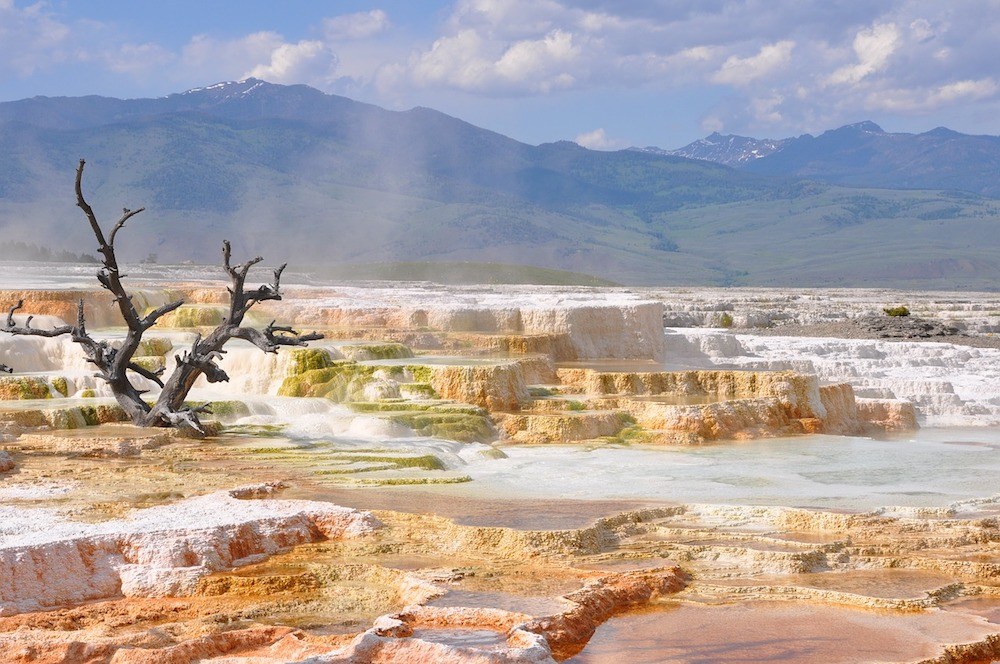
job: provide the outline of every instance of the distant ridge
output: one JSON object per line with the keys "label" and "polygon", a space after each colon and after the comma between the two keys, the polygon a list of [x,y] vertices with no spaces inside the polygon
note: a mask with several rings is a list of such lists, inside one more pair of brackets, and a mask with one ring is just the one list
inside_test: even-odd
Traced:
{"label": "distant ridge", "polygon": [[708,136],[675,150],[665,150],[655,147],[635,148],[640,151],[708,161],[736,167],[767,156],[781,149],[787,139],[757,139],[735,135],[724,135],[714,132]]}
{"label": "distant ridge", "polygon": [[516,284],[598,286],[620,286],[616,282],[580,273],[542,268],[531,266],[494,263],[457,262],[402,262],[397,263],[349,264],[317,267],[314,271],[324,277],[341,280],[429,281],[448,284]]}
{"label": "distant ridge", "polygon": [[1000,198],[1000,137],[967,135],[942,127],[919,134],[886,132],[875,122],[864,121],[827,131],[817,137],[807,134],[796,138],[762,139],[715,133],[678,149],[636,148],[641,151],[699,159],[763,174],[810,179],[833,184],[908,189],[947,189]]}
{"label": "distant ridge", "polygon": [[[156,99],[41,97],[0,104],[0,231],[11,246],[46,243],[52,252],[91,250],[92,238],[72,201],[73,170],[80,156],[88,159],[85,187],[98,214],[109,220],[124,206],[148,208],[123,233],[120,256],[128,263],[155,254],[162,263],[217,263],[222,239],[232,240],[235,255],[262,255],[270,262],[379,274],[426,279],[540,279],[592,283],[586,275],[621,284],[836,285],[995,289],[1000,282],[1000,200],[969,192],[971,186],[991,196],[998,181],[991,137],[967,137],[942,128],[916,136],[886,133],[872,123],[860,123],[822,134],[770,142],[713,135],[699,145],[716,160],[731,159],[734,167],[654,150],[592,151],[566,140],[531,146],[428,108],[392,111],[299,85],[280,85],[249,79],[210,85]],[[931,159],[916,144],[933,147]],[[524,266],[505,273],[502,264]]]}

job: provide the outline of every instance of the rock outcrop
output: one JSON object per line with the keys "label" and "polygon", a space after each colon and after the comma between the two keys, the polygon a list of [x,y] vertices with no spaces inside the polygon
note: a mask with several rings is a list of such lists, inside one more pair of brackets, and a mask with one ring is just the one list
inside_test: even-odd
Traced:
{"label": "rock outcrop", "polygon": [[995,398],[1000,388],[1000,349],[973,347],[941,342],[767,336],[691,328],[669,330],[666,336],[671,361],[688,367],[772,371],[788,370],[815,375],[825,384],[850,383],[858,397],[909,401],[913,404],[920,422],[930,426],[978,426],[1000,424],[1000,405]]}
{"label": "rock outcrop", "polygon": [[[289,302],[268,308],[281,318],[298,326],[357,330],[371,328],[465,334],[470,333],[499,336],[520,335],[545,339],[539,342],[558,360],[609,358],[663,359],[663,304],[625,294],[589,293],[584,298],[578,293],[569,293],[563,298],[557,289],[550,295],[536,287],[529,290],[510,287],[501,292],[475,286],[446,290],[396,288],[392,290],[344,288],[318,306],[316,302]],[[513,349],[518,345],[507,340],[507,347]]]}
{"label": "rock outcrop", "polygon": [[516,413],[494,413],[493,418],[505,436],[504,442],[511,443],[534,444],[579,442],[614,436],[634,421],[626,412],[610,410],[577,412],[562,410],[564,411],[542,412],[523,411]]}
{"label": "rock outcrop", "polygon": [[914,406],[911,402],[903,400],[881,399],[856,399],[857,406],[860,420],[873,427],[876,431],[895,432],[912,431],[918,428],[917,415]]}
{"label": "rock outcrop", "polygon": [[819,384],[815,377],[786,372],[714,371],[650,372],[605,372],[588,369],[560,369],[558,375],[563,384],[593,396],[610,395],[702,396],[711,397],[718,401],[739,399],[773,397],[779,401],[791,417],[825,417],[825,412],[819,394]]}
{"label": "rock outcrop", "polygon": [[855,324],[860,328],[880,339],[926,339],[936,337],[945,337],[957,335],[961,331],[956,327],[940,321],[926,319],[913,316],[881,316],[876,314],[861,317],[855,320]]}
{"label": "rock outcrop", "polygon": [[438,395],[443,398],[476,405],[491,411],[516,411],[529,401],[529,396],[522,369],[516,361],[507,363],[467,366],[430,366],[430,384]]}
{"label": "rock outcrop", "polygon": [[850,385],[820,386],[816,377],[789,372],[717,371],[643,372],[604,372],[588,369],[560,369],[558,373],[566,389],[583,393],[605,407],[625,410],[643,428],[652,431],[647,441],[686,444],[732,439],[746,439],[806,433],[867,434],[917,429],[912,407],[902,402],[872,400],[861,407]]}

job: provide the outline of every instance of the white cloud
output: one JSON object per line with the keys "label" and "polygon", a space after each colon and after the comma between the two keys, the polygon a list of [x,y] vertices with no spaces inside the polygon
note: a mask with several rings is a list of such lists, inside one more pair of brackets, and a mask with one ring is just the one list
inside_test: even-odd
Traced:
{"label": "white cloud", "polygon": [[336,41],[343,40],[354,40],[370,38],[387,30],[390,25],[387,13],[380,9],[376,9],[368,12],[360,12],[323,19],[323,30],[327,39]]}
{"label": "white cloud", "polygon": [[757,123],[764,126],[777,124],[782,122],[784,118],[781,112],[780,108],[785,98],[779,94],[775,94],[770,96],[751,99],[751,108],[753,112],[753,116]]}
{"label": "white cloud", "polygon": [[181,66],[184,70],[205,72],[206,82],[212,82],[236,78],[258,64],[270,61],[271,54],[284,43],[282,36],[275,32],[263,31],[250,34],[236,40],[220,40],[204,34],[194,36],[182,49],[180,54]]}
{"label": "white cloud", "polygon": [[554,30],[540,40],[518,42],[512,45],[496,63],[496,73],[510,81],[524,81],[551,73],[561,63],[572,63],[580,54],[580,47],[573,45],[573,34],[560,30]]}
{"label": "white cloud", "polygon": [[565,17],[567,9],[563,3],[552,0],[457,0],[448,23],[449,31],[456,32],[469,28],[489,33],[501,39],[514,40],[532,37],[547,33],[558,27],[566,28]]}
{"label": "white cloud", "polygon": [[104,51],[103,58],[108,68],[115,73],[122,73],[134,75],[145,75],[167,66],[174,61],[175,57],[173,53],[158,44],[152,43],[135,44],[126,43],[113,50]]}
{"label": "white cloud", "polygon": [[306,84],[397,107],[451,98],[470,108],[482,97],[528,97],[574,91],[573,101],[635,89],[637,98],[682,99],[692,104],[711,94],[712,100],[701,113],[703,127],[747,134],[767,129],[771,136],[815,131],[858,119],[867,111],[891,128],[887,114],[930,114],[939,110],[991,118],[1000,98],[995,53],[1000,31],[996,0],[967,0],[945,4],[934,0],[888,0],[878,3],[811,3],[798,0],[772,0],[763,12],[759,0],[637,0],[627,3],[608,0],[450,0],[430,28],[393,25],[382,8],[318,18],[298,35],[268,31],[224,36],[216,32],[193,36],[180,48],[92,20],[68,18],[60,12],[67,3],[48,0],[0,0],[0,83],[42,75],[54,80],[63,71],[90,75],[112,90],[116,80],[127,81],[127,90],[159,93],[252,75],[277,82]]}
{"label": "white cloud", "polygon": [[272,82],[289,84],[300,83],[310,83],[323,88],[332,80],[337,61],[335,54],[321,41],[305,40],[294,44],[282,43],[270,52],[269,62],[258,65],[249,70],[243,77],[251,76]]}
{"label": "white cloud", "polygon": [[465,30],[455,35],[441,38],[433,43],[430,50],[413,59],[411,65],[414,78],[418,84],[447,84],[466,90],[475,90],[486,86],[489,76],[490,61],[482,55],[485,46],[484,41],[475,30]]}
{"label": "white cloud", "polygon": [[700,124],[702,131],[709,133],[718,132],[722,132],[725,128],[724,122],[718,117],[714,115],[710,115],[703,118]]}
{"label": "white cloud", "polygon": [[745,58],[730,56],[712,77],[713,82],[738,86],[744,86],[787,65],[790,61],[795,42],[791,40],[784,40],[776,43],[763,46],[756,55]]}
{"label": "white cloud", "polygon": [[334,78],[337,66],[337,57],[324,42],[317,40],[304,40],[296,42],[287,42],[279,33],[265,31],[250,34],[238,39],[221,40],[205,35],[198,35],[182,48],[179,67],[174,75],[200,84],[252,76],[277,83],[304,83],[325,89]]}
{"label": "white cloud", "polygon": [[71,27],[52,14],[46,4],[39,2],[20,9],[12,0],[0,1],[0,77],[11,75],[21,78],[31,76],[37,71],[47,69],[64,62],[70,58],[73,48]]}
{"label": "white cloud", "polygon": [[932,88],[916,89],[901,89],[881,90],[868,96],[866,100],[868,108],[908,114],[930,111],[956,104],[996,98],[1000,95],[1000,85],[994,78],[985,78],[977,80],[962,80]]}
{"label": "white cloud", "polygon": [[409,68],[413,81],[420,85],[437,84],[469,91],[498,91],[547,92],[553,89],[571,87],[576,80],[573,74],[573,65],[581,53],[581,48],[575,44],[573,35],[558,29],[535,40],[521,40],[504,47],[488,40],[475,30],[467,29],[454,35],[436,40],[430,50],[416,56],[411,60]]}
{"label": "white cloud", "polygon": [[959,81],[942,86],[932,95],[932,102],[947,103],[964,99],[971,100],[988,98],[997,95],[999,88],[996,80],[991,77],[978,80],[967,80]]}
{"label": "white cloud", "polygon": [[583,147],[593,150],[619,150],[628,147],[629,143],[626,141],[610,138],[602,127],[589,132],[583,133],[574,138],[574,142]]}
{"label": "white cloud", "polygon": [[868,29],[864,29],[858,32],[853,43],[853,49],[857,57],[858,63],[839,68],[829,76],[828,83],[835,85],[854,84],[884,68],[900,42],[900,32],[894,23],[876,23]]}
{"label": "white cloud", "polygon": [[661,25],[642,17],[620,15],[613,9],[598,10],[578,7],[568,0],[458,0],[440,36],[405,60],[383,66],[377,82],[383,91],[408,85],[418,88],[446,88],[495,96],[516,96],[544,94],[560,90],[642,85],[661,79],[689,79],[717,65],[726,52],[708,43],[672,40]]}
{"label": "white cloud", "polygon": [[916,40],[920,42],[926,41],[933,38],[935,34],[930,22],[924,18],[917,18],[912,21],[909,26],[911,32]]}

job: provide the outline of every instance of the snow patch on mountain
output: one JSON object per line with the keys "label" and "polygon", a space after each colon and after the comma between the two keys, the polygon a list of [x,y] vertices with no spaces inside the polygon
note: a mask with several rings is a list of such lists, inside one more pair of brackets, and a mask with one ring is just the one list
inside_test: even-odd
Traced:
{"label": "snow patch on mountain", "polygon": [[738,166],[769,155],[780,150],[789,139],[758,139],[735,135],[723,135],[715,132],[705,138],[700,139],[681,148],[673,150],[664,150],[656,147],[636,148],[638,151],[714,162],[730,166]]}

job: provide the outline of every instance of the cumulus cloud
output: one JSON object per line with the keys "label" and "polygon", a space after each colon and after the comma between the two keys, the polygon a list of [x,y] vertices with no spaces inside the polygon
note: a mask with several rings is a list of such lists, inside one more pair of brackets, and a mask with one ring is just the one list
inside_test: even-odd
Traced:
{"label": "cumulus cloud", "polygon": [[584,89],[617,85],[641,85],[662,76],[686,77],[697,71],[710,69],[724,53],[709,43],[669,44],[669,34],[645,18],[619,15],[602,8],[592,9],[554,0],[458,0],[439,37],[406,60],[383,68],[381,84],[385,88],[406,84],[418,87],[438,87],[503,96],[542,94],[569,89]]}
{"label": "cumulus cloud", "polygon": [[527,40],[518,42],[511,46],[496,63],[496,70],[499,75],[510,80],[523,81],[542,75],[555,64],[572,62],[580,55],[580,48],[574,44],[574,39],[571,33],[556,29],[552,31],[539,40]]}
{"label": "cumulus cloud", "polygon": [[337,56],[328,45],[319,40],[304,40],[289,43],[277,32],[263,31],[235,39],[222,40],[206,35],[196,35],[181,49],[180,64],[174,76],[187,78],[196,84],[239,78],[254,77],[277,83],[304,83],[325,88],[334,77],[337,67]]}
{"label": "cumulus cloud", "polygon": [[732,56],[726,59],[722,66],[712,77],[713,82],[738,86],[745,86],[787,65],[790,61],[795,42],[790,40],[785,40],[776,43],[763,46],[756,55],[744,58]]}
{"label": "cumulus cloud", "polygon": [[901,89],[881,90],[868,96],[866,100],[869,109],[897,112],[931,111],[957,103],[965,103],[997,97],[1000,92],[1000,86],[994,78],[984,78],[977,80],[962,80],[932,88],[916,89]]}
{"label": "cumulus cloud", "polygon": [[582,133],[575,138],[574,142],[583,147],[594,150],[618,150],[623,149],[629,146],[628,142],[609,137],[604,128],[599,128],[590,132]]}
{"label": "cumulus cloud", "polygon": [[773,94],[773,95],[755,98],[751,100],[750,106],[753,112],[753,116],[759,125],[780,124],[784,119],[781,110],[782,103],[785,101],[781,94]]}
{"label": "cumulus cloud", "polygon": [[336,55],[323,42],[315,40],[306,40],[295,43],[282,43],[271,51],[268,62],[257,65],[249,70],[246,75],[277,83],[290,84],[308,82],[323,88],[333,78],[337,61]]}
{"label": "cumulus cloud", "polygon": [[412,80],[421,85],[436,84],[471,91],[498,92],[547,92],[555,89],[572,87],[576,81],[574,64],[581,54],[581,48],[571,33],[557,29],[534,40],[521,40],[508,45],[499,45],[486,39],[477,31],[467,28],[454,35],[437,39],[429,50],[412,58],[409,64],[409,73]]}
{"label": "cumulus cloud", "polygon": [[489,74],[490,61],[481,55],[483,48],[483,40],[478,33],[472,30],[465,30],[451,36],[438,39],[432,44],[430,50],[411,60],[411,68],[414,80],[419,84],[448,84],[467,90],[479,89],[485,85]]}
{"label": "cumulus cloud", "polygon": [[382,9],[377,9],[367,12],[360,12],[323,19],[323,30],[327,39],[336,41],[343,40],[353,40],[370,38],[387,30],[390,24],[388,16]]}
{"label": "cumulus cloud", "polygon": [[[771,0],[764,11],[759,0],[464,0],[451,0],[428,28],[399,29],[382,8],[320,18],[293,36],[270,31],[231,35],[195,34],[180,48],[122,33],[112,25],[69,20],[59,13],[62,3],[27,0],[0,0],[0,81],[21,79],[82,63],[100,65],[105,79],[164,80],[174,89],[252,75],[277,82],[302,83],[400,107],[449,97],[473,105],[478,98],[559,96],[614,95],[622,91],[664,101],[710,99],[698,120],[705,129],[776,136],[824,129],[875,114],[886,123],[886,114],[919,116],[946,109],[976,108],[979,116],[988,118],[1000,103],[995,53],[1000,31],[996,0],[968,0],[947,4],[932,0],[889,0],[877,3]],[[604,139],[590,131],[579,140],[599,142]]]}
{"label": "cumulus cloud", "polygon": [[60,20],[42,3],[36,3],[20,9],[12,0],[0,0],[0,77],[12,76],[23,78],[65,61],[71,56],[74,46],[70,26]]}
{"label": "cumulus cloud", "polygon": [[900,39],[900,32],[895,24],[889,23],[876,23],[869,28],[861,30],[857,33],[853,43],[853,49],[858,59],[857,63],[837,69],[828,79],[829,83],[836,85],[857,83],[866,77],[885,68],[886,64],[898,46]]}
{"label": "cumulus cloud", "polygon": [[[328,91],[345,75],[356,81],[371,79],[386,57],[398,55],[399,47],[382,48],[381,59],[375,50],[365,47],[391,28],[388,14],[380,9],[324,18],[309,29],[307,38],[289,39],[277,32],[265,30],[241,35],[194,34],[182,46],[172,48],[153,40],[139,41],[113,24],[86,19],[70,20],[61,15],[56,4],[40,2],[24,5],[16,0],[0,0],[0,78],[25,78],[60,68],[100,66],[108,81],[120,76],[142,85],[154,80],[174,86],[197,86],[218,81],[253,76],[280,83],[305,83]],[[347,67],[341,66],[340,52],[346,53],[351,60]]]}
{"label": "cumulus cloud", "polygon": [[180,58],[181,67],[186,70],[206,72],[209,81],[223,80],[236,78],[259,63],[269,62],[272,53],[284,44],[282,36],[276,32],[262,31],[247,35],[239,39],[221,40],[205,34],[196,35],[181,49]]}
{"label": "cumulus cloud", "polygon": [[457,0],[447,25],[449,30],[455,32],[470,28],[510,40],[522,39],[547,33],[557,27],[567,28],[564,20],[566,8],[563,4],[554,0]]}
{"label": "cumulus cloud", "polygon": [[652,0],[623,3],[610,0],[457,0],[436,35],[407,58],[385,64],[377,78],[383,89],[448,89],[472,95],[507,96],[551,95],[565,90],[608,91],[623,87],[669,92],[713,85],[731,89],[729,94],[704,113],[703,126],[715,129],[784,135],[819,130],[860,119],[860,114],[881,110],[910,114],[925,113],[932,109],[997,99],[1000,94],[993,85],[995,41],[1000,38],[1000,19],[996,19],[995,0],[973,0],[945,5],[928,0],[891,0],[885,3],[803,3],[796,0],[774,0],[765,12],[751,0],[686,0],[668,3]]}
{"label": "cumulus cloud", "polygon": [[915,39],[919,42],[925,42],[934,38],[935,32],[930,22],[924,18],[916,18],[910,23],[909,27]]}

